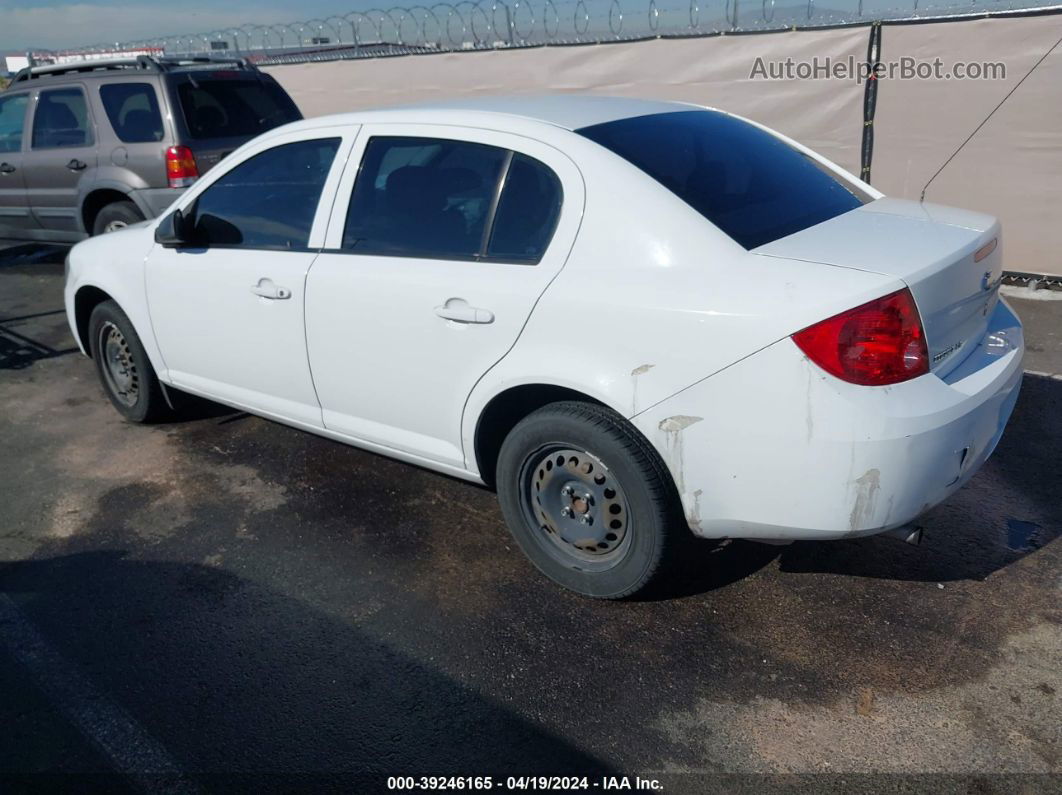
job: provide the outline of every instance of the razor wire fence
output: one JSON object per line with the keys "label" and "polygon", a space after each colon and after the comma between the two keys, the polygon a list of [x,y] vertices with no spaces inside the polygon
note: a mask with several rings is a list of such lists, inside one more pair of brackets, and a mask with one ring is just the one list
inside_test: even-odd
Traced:
{"label": "razor wire fence", "polygon": [[34,53],[38,61],[70,54],[101,57],[134,52],[172,56],[235,55],[263,63],[277,63],[417,53],[599,43],[661,37],[685,37],[866,24],[879,20],[912,20],[987,15],[1058,7],[1056,2],[1029,0],[676,0],[463,0],[430,4],[376,8],[339,15],[280,24],[247,24],[205,32],[167,35],[130,41],[102,43],[60,53]]}

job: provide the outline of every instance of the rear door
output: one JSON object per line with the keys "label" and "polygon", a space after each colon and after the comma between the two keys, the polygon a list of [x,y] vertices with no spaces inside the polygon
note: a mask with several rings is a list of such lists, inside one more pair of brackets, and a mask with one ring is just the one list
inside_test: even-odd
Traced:
{"label": "rear door", "polygon": [[447,126],[382,124],[364,126],[340,186],[324,251],[311,267],[306,294],[308,351],[326,428],[358,439],[453,466],[464,466],[460,429],[463,404],[477,380],[512,348],[540,295],[564,265],[575,238],[583,207],[582,178],[572,161],[546,144],[513,135]]}
{"label": "rear door", "polygon": [[26,120],[30,97],[29,92],[0,95],[0,236],[6,235],[16,237],[22,232],[38,227],[30,210],[25,188],[23,146],[25,138]]}
{"label": "rear door", "polygon": [[154,333],[170,379],[175,385],[264,415],[311,427],[321,427],[321,415],[306,356],[304,321],[304,279],[320,247],[344,157],[355,134],[347,127],[281,137],[256,148],[178,203],[195,227],[188,246],[177,248],[153,247],[146,264],[146,290]]}
{"label": "rear door", "polygon": [[43,229],[61,232],[79,232],[79,184],[83,178],[90,179],[97,162],[95,123],[87,100],[84,85],[69,84],[61,87],[38,90],[35,94],[31,124],[30,147],[24,158],[24,176],[31,210]]}

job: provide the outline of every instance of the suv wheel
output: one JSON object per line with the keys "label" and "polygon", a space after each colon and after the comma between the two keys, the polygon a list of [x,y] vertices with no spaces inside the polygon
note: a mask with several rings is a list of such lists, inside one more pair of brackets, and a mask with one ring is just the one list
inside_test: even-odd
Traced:
{"label": "suv wheel", "polygon": [[140,222],[146,220],[136,204],[130,201],[117,201],[103,207],[97,215],[93,225],[93,236],[99,235],[115,231]]}
{"label": "suv wheel", "polygon": [[645,587],[670,568],[681,546],[690,538],[671,479],[657,453],[624,418],[605,407],[579,402],[559,402],[541,408],[520,421],[504,440],[498,460],[496,484],[503,513],[512,534],[524,552],[541,571],[562,586],[587,596],[609,599],[627,598]]}

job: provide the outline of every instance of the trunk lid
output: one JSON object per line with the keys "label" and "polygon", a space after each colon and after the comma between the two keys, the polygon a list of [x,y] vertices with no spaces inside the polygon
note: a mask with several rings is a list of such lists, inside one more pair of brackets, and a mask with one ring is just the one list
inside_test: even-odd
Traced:
{"label": "trunk lid", "polygon": [[[913,294],[926,334],[932,372],[942,377],[958,366],[975,347],[987,330],[988,319],[998,300],[998,289],[1002,276],[1002,250],[999,223],[991,216],[942,206],[897,199],[882,198],[815,226],[755,249],[753,254],[801,260],[890,275],[905,281]],[[995,239],[996,243],[990,253],[984,253]]]}

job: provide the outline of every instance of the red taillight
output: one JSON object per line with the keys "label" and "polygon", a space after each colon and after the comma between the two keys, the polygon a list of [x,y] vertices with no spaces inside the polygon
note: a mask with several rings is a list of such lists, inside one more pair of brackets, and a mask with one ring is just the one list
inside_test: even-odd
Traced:
{"label": "red taillight", "polygon": [[194,154],[191,149],[185,146],[171,146],[166,150],[165,157],[169,188],[182,188],[191,185],[199,176]]}
{"label": "red taillight", "polygon": [[929,356],[920,316],[910,290],[906,288],[830,318],[794,334],[792,338],[804,353],[817,365],[838,378],[860,385],[881,386],[905,381],[929,372]]}

